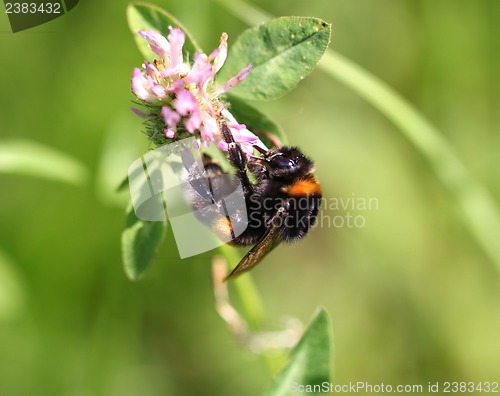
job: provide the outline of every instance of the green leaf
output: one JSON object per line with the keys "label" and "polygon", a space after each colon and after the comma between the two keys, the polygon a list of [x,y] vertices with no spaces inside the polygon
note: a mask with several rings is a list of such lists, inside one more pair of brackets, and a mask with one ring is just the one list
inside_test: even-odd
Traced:
{"label": "green leaf", "polygon": [[148,42],[136,33],[141,30],[154,30],[167,37],[169,33],[169,26],[178,27],[186,34],[186,40],[183,49],[185,57],[189,54],[192,56],[194,52],[203,53],[200,47],[191,34],[176,18],[166,11],[155,5],[141,2],[136,3],[130,3],[127,8],[127,16],[129,27],[133,34],[139,49],[143,55],[147,60],[152,61],[155,55],[148,47]]}
{"label": "green leaf", "polygon": [[80,185],[86,182],[89,176],[88,171],[85,166],[75,159],[65,154],[54,149],[38,143],[26,140],[9,140],[0,142],[0,173],[7,173],[40,177],[42,178],[64,182],[76,185]]}
{"label": "green leaf", "polygon": [[138,280],[141,276],[146,271],[155,255],[158,248],[164,237],[167,227],[168,222],[155,222],[143,221],[137,218],[131,204],[127,210],[125,228],[122,234],[121,240],[123,261],[126,274],[132,280]]}
{"label": "green leaf", "polygon": [[270,387],[264,394],[264,396],[275,396],[288,395],[292,393],[291,388],[292,384],[307,386],[321,385],[324,382],[330,382],[330,371],[331,335],[331,327],[329,317],[326,311],[321,307],[315,314],[308,327],[301,339],[291,352],[289,363],[277,376]]}
{"label": "green leaf", "polygon": [[227,95],[230,103],[230,112],[238,121],[238,122],[246,125],[248,129],[255,133],[268,147],[273,147],[277,145],[272,140],[269,135],[275,136],[282,144],[286,144],[287,140],[285,135],[281,129],[264,114],[244,101],[232,95]]}
{"label": "green leaf", "polygon": [[285,94],[295,87],[304,77],[310,74],[324,53],[330,41],[331,25],[319,19],[311,17],[284,17],[274,19],[259,26],[245,31],[230,48],[228,57],[218,79],[221,84],[237,73],[249,64],[253,65],[252,70],[244,81],[231,91],[231,94],[247,100],[270,100],[275,99]]}

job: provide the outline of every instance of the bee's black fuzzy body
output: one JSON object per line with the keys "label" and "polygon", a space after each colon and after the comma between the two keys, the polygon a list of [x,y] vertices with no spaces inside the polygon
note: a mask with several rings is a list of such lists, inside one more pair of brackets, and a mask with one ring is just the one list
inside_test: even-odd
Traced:
{"label": "bee's black fuzzy body", "polygon": [[[224,124],[220,126],[225,140],[228,144],[228,160],[236,170],[236,175],[241,184],[245,198],[248,225],[241,235],[232,238],[231,244],[242,246],[256,245],[245,256],[227,278],[232,278],[252,268],[268,253],[281,242],[296,242],[307,234],[316,221],[320,206],[322,195],[320,184],[313,174],[315,164],[297,148],[285,146],[268,150],[255,146],[262,156],[248,158],[234,140],[229,128]],[[224,173],[218,164],[205,154],[204,163],[207,178],[214,178]],[[221,217],[214,226],[220,234],[232,235],[231,222]],[[252,177],[256,182],[249,182]]]}

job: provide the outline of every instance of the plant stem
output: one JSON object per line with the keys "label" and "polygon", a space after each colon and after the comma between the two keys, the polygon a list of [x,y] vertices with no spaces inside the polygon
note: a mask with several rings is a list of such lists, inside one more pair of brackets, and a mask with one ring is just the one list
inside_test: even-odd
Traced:
{"label": "plant stem", "polygon": [[[254,330],[260,328],[265,318],[264,308],[259,293],[251,276],[251,274],[245,274],[231,281],[236,290],[242,306],[244,317],[250,328]],[[222,245],[219,249],[222,255],[225,257],[229,264],[238,262],[239,258],[234,247],[227,245]]]}

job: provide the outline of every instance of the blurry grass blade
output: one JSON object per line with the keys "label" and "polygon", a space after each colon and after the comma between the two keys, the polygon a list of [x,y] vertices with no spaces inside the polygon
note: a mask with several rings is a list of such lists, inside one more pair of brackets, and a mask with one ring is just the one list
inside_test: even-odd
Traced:
{"label": "blurry grass blade", "polygon": [[148,268],[158,249],[164,237],[167,227],[168,222],[156,222],[142,221],[136,217],[133,206],[130,204],[127,210],[125,228],[122,234],[121,240],[122,250],[122,257],[126,274],[132,280],[138,280]]}
{"label": "blurry grass blade", "polygon": [[65,154],[47,146],[35,142],[24,140],[9,140],[0,142],[0,173],[6,173],[33,176],[79,185],[87,181],[89,175],[87,169],[77,160]]}
{"label": "blurry grass blade", "polygon": [[309,17],[281,17],[270,21],[242,33],[230,47],[228,56],[218,80],[224,82],[250,64],[254,67],[244,81],[231,91],[232,95],[251,100],[272,100],[284,95],[291,90],[306,76],[310,74],[325,51],[330,41],[331,25],[317,18]]}
{"label": "blurry grass blade", "polygon": [[411,142],[414,147],[425,159],[442,184],[449,190],[450,196],[457,204],[458,212],[469,231],[500,271],[500,245],[497,240],[500,233],[500,215],[497,204],[489,193],[480,183],[475,180],[453,150],[452,146],[443,138],[441,133],[429,122],[414,107],[388,86],[365,70],[337,53],[330,51],[325,56],[320,66],[327,73],[343,82],[378,109],[396,125],[401,133]]}
{"label": "blurry grass blade", "polygon": [[15,266],[3,251],[0,249],[0,321],[12,319],[16,318],[23,309],[24,301],[24,294],[23,289],[15,272]]}
{"label": "blurry grass blade", "polygon": [[141,30],[154,30],[167,37],[169,33],[169,26],[178,27],[186,34],[186,40],[183,48],[184,56],[188,54],[192,57],[195,52],[201,53],[202,51],[198,44],[194,39],[190,32],[174,17],[166,11],[155,5],[141,2],[130,3],[127,8],[127,18],[129,27],[133,34],[138,48],[146,59],[152,61],[155,55],[148,47],[148,42],[136,33]]}
{"label": "blurry grass blade", "polygon": [[292,383],[304,386],[320,386],[324,382],[330,382],[330,358],[332,345],[330,320],[327,312],[321,307],[315,314],[304,334],[301,339],[291,352],[289,362],[285,368],[277,375],[271,386],[264,394],[264,396],[285,396],[290,394]]}
{"label": "blurry grass blade", "polygon": [[[252,274],[246,274],[236,279],[232,284],[235,288],[243,310],[243,315],[251,329],[257,329],[261,326],[265,319],[264,306],[260,295],[251,275]],[[223,255],[229,265],[228,270],[232,268],[241,258],[237,253],[235,247],[225,244],[227,245],[221,245],[218,249],[221,255]]]}
{"label": "blurry grass blade", "polygon": [[[370,103],[394,123],[413,146],[428,162],[432,170],[439,180],[450,192],[451,199],[455,201],[458,207],[458,215],[478,244],[496,266],[500,273],[500,244],[497,239],[500,234],[500,212],[497,203],[486,188],[478,182],[474,178],[460,160],[449,143],[442,136],[441,132],[436,128],[413,106],[391,88],[369,72],[334,51],[328,50],[318,66],[328,74],[342,82]],[[228,9],[249,25],[260,23],[271,16],[240,0],[214,0]],[[253,12],[248,12],[248,8],[252,8]]]}
{"label": "blurry grass blade", "polygon": [[258,135],[261,140],[269,147],[274,147],[273,143],[264,133],[268,133],[275,136],[285,145],[287,141],[286,136],[280,128],[264,114],[244,101],[228,94],[228,98],[230,103],[230,111],[240,123],[244,124],[253,132]]}
{"label": "blurry grass blade", "polygon": [[126,177],[124,177],[122,181],[116,188],[116,192],[118,192],[118,193],[126,190],[129,186],[129,179],[127,175]]}

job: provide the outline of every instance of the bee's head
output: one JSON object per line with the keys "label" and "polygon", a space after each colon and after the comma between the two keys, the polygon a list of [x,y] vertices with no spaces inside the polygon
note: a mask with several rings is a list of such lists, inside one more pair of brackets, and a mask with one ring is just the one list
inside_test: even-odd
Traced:
{"label": "bee's head", "polygon": [[284,179],[292,179],[310,174],[314,171],[314,163],[304,155],[298,148],[283,146],[282,147],[264,152],[262,158],[267,165],[270,175],[275,178]]}

